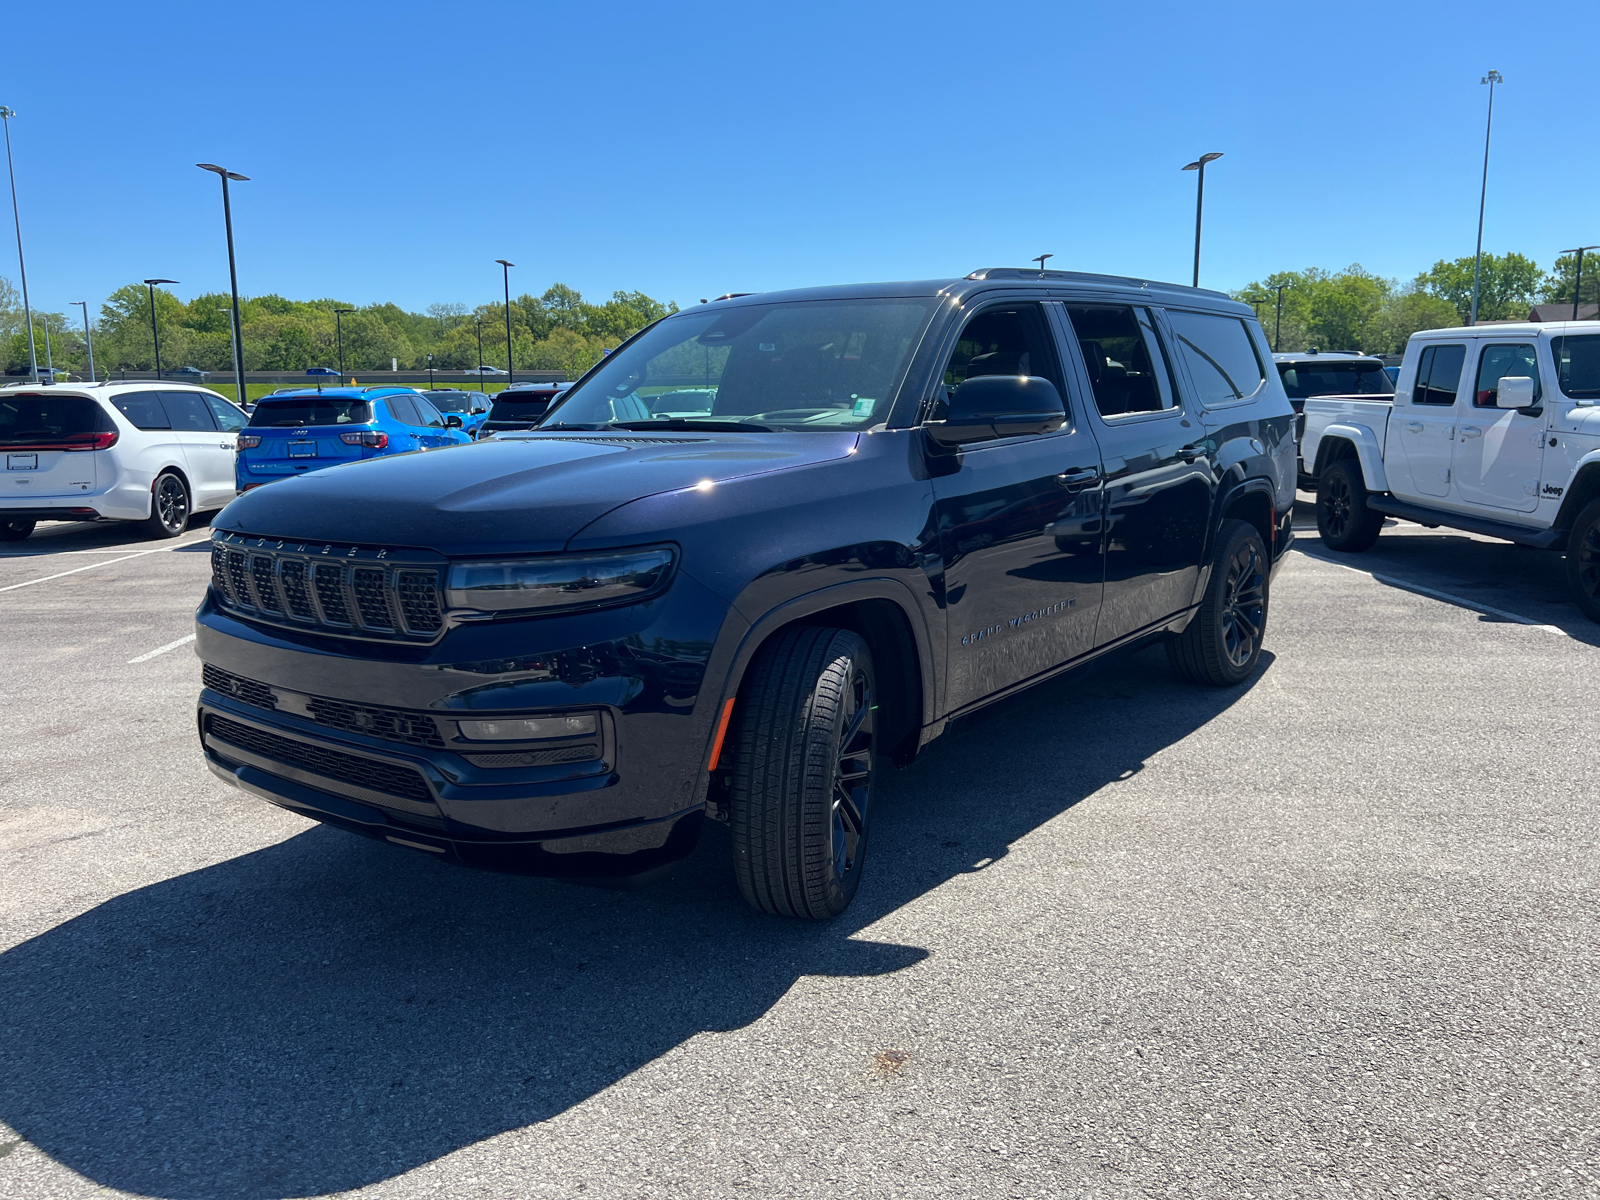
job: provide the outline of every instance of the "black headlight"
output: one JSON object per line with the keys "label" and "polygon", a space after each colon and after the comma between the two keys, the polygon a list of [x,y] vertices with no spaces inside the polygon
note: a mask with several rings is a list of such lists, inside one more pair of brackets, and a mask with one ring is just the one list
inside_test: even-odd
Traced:
{"label": "black headlight", "polygon": [[454,563],[449,569],[446,586],[446,605],[460,615],[536,614],[635,603],[661,593],[670,583],[677,555],[672,547],[645,548],[537,558]]}

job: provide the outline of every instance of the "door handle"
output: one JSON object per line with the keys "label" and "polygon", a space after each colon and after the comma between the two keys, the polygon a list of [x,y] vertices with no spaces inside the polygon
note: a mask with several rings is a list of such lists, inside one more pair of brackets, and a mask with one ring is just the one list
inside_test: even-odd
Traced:
{"label": "door handle", "polygon": [[1070,470],[1057,475],[1055,480],[1061,487],[1070,492],[1075,492],[1099,481],[1100,477],[1099,469],[1095,467],[1085,467]]}
{"label": "door handle", "polygon": [[1408,432],[1415,433],[1421,433],[1424,429],[1423,423],[1419,421],[1412,421],[1406,423],[1405,427]]}
{"label": "door handle", "polygon": [[1461,428],[1461,438],[1464,440],[1472,438],[1477,438],[1482,436],[1482,429],[1478,427],[1467,426]]}
{"label": "door handle", "polygon": [[219,448],[225,449],[238,449],[235,443],[219,443]]}
{"label": "door handle", "polygon": [[1195,444],[1191,444],[1180,448],[1175,456],[1186,463],[1192,463],[1206,454],[1205,447]]}

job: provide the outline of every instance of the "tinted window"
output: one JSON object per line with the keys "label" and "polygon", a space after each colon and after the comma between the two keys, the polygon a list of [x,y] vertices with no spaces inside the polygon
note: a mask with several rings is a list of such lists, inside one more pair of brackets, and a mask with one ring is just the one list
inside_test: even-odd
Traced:
{"label": "tinted window", "polygon": [[114,427],[92,399],[80,397],[23,393],[0,396],[0,444],[11,446],[54,443],[65,437],[111,431]]}
{"label": "tinted window", "polygon": [[496,399],[490,412],[489,422],[533,422],[543,416],[550,402],[544,399],[520,398]]}
{"label": "tinted window", "polygon": [[1497,406],[1496,390],[1501,379],[1507,377],[1529,377],[1533,380],[1535,405],[1540,402],[1542,394],[1535,350],[1532,344],[1501,344],[1485,346],[1482,351],[1474,397],[1474,406],[1493,408]]}
{"label": "tinted window", "polygon": [[249,426],[256,427],[322,426],[366,423],[372,419],[371,408],[365,399],[313,395],[282,398],[264,398],[250,415]]}
{"label": "tinted window", "polygon": [[708,416],[717,420],[747,419],[768,429],[863,429],[886,417],[910,353],[926,322],[930,302],[919,300],[823,300],[777,304],[746,304],[715,311],[693,310],[656,323],[627,347],[610,355],[584,383],[567,393],[554,417],[559,426],[597,427],[613,421],[652,420],[652,397],[689,388],[715,392]]}
{"label": "tinted window", "polygon": [[1033,376],[1048,378],[1061,388],[1044,316],[1033,303],[986,310],[971,318],[961,333],[945,371],[944,382],[952,389],[968,379],[986,375]]}
{"label": "tinted window", "polygon": [[246,415],[232,405],[213,396],[203,397],[211,410],[218,429],[228,433],[243,428],[247,420]]}
{"label": "tinted window", "polygon": [[429,403],[441,412],[465,413],[472,411],[473,394],[462,392],[453,392],[433,391],[424,394]]}
{"label": "tinted window", "polygon": [[1551,344],[1561,392],[1574,399],[1589,399],[1600,398],[1600,335],[1583,335],[1552,338]]}
{"label": "tinted window", "polygon": [[112,402],[125,417],[137,428],[143,430],[166,430],[171,428],[167,413],[161,402],[159,393],[151,391],[122,394],[112,398]]}
{"label": "tinted window", "polygon": [[419,396],[410,399],[418,412],[423,424],[432,428],[445,428],[445,422],[439,411],[426,399]]}
{"label": "tinted window", "polygon": [[197,393],[185,392],[165,392],[162,397],[172,429],[180,431],[193,431],[216,432],[216,426],[203,396]]}
{"label": "tinted window", "polygon": [[1393,386],[1390,377],[1381,365],[1376,363],[1330,361],[1315,363],[1278,363],[1278,369],[1288,397],[1293,400],[1320,396],[1393,395]]}
{"label": "tinted window", "polygon": [[1259,389],[1266,376],[1261,360],[1243,321],[1237,318],[1170,310],[1168,316],[1177,339],[1179,354],[1183,357],[1202,403],[1209,405],[1226,403],[1252,395]]}
{"label": "tinted window", "polygon": [[410,397],[399,395],[392,395],[384,398],[394,419],[403,424],[411,426],[417,426],[421,424],[421,420],[412,404]]}
{"label": "tinted window", "polygon": [[1175,407],[1175,397],[1163,348],[1151,324],[1148,311],[1118,306],[1067,306],[1067,312],[1088,370],[1098,410],[1104,416],[1117,416],[1130,413],[1162,411]]}
{"label": "tinted window", "polygon": [[1425,346],[1419,359],[1418,372],[1412,396],[1412,404],[1448,406],[1454,404],[1465,357],[1465,347],[1460,345]]}

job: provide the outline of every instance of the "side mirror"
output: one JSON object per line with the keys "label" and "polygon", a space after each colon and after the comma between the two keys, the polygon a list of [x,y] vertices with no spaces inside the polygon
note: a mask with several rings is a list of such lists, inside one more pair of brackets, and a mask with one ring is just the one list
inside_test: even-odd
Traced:
{"label": "side mirror", "polygon": [[450,414],[445,414],[445,423],[448,428],[459,429],[463,427],[463,422],[461,417],[457,414],[452,413]]}
{"label": "side mirror", "polygon": [[959,385],[950,396],[947,416],[942,420],[926,422],[924,429],[933,441],[944,447],[955,447],[974,442],[1050,432],[1065,424],[1065,409],[1060,395],[1053,383],[1043,377],[991,375],[973,378]]}
{"label": "side mirror", "polygon": [[1536,402],[1534,392],[1534,380],[1529,376],[1508,376],[1501,379],[1497,387],[1496,407],[1502,409],[1518,409],[1532,407]]}

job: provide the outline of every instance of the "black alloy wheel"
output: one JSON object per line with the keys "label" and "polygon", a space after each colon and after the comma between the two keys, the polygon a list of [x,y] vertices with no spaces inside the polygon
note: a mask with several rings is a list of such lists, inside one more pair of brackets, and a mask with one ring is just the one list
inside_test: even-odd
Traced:
{"label": "black alloy wheel", "polygon": [[825,627],[796,627],[782,631],[760,649],[736,700],[734,724],[723,752],[731,761],[730,817],[736,878],[747,903],[768,913],[811,919],[828,919],[845,910],[859,886],[868,847],[875,751],[876,699],[873,666],[868,645],[852,631]]}
{"label": "black alloy wheel", "polygon": [[1576,602],[1581,610],[1592,620],[1600,622],[1600,499],[1588,505],[1580,512],[1569,537],[1566,556],[1569,582]]}
{"label": "black alloy wheel", "polygon": [[151,513],[145,524],[149,532],[156,537],[172,538],[181,535],[187,528],[190,515],[190,502],[188,492],[182,480],[175,474],[168,472],[159,476],[153,487]]}
{"label": "black alloy wheel", "polygon": [[16,520],[0,521],[0,542],[22,541],[28,538],[34,530],[36,522],[32,520]]}
{"label": "black alloy wheel", "polygon": [[1384,515],[1368,508],[1368,493],[1358,460],[1344,457],[1327,465],[1318,480],[1316,509],[1318,532],[1326,548],[1342,552],[1357,552],[1366,550],[1375,542],[1382,528]]}
{"label": "black alloy wheel", "polygon": [[1249,522],[1231,519],[1224,521],[1217,535],[1217,550],[1201,604],[1182,633],[1166,642],[1170,662],[1189,681],[1214,686],[1232,686],[1243,682],[1256,670],[1262,649],[1269,605],[1270,574],[1266,548],[1259,531]]}

